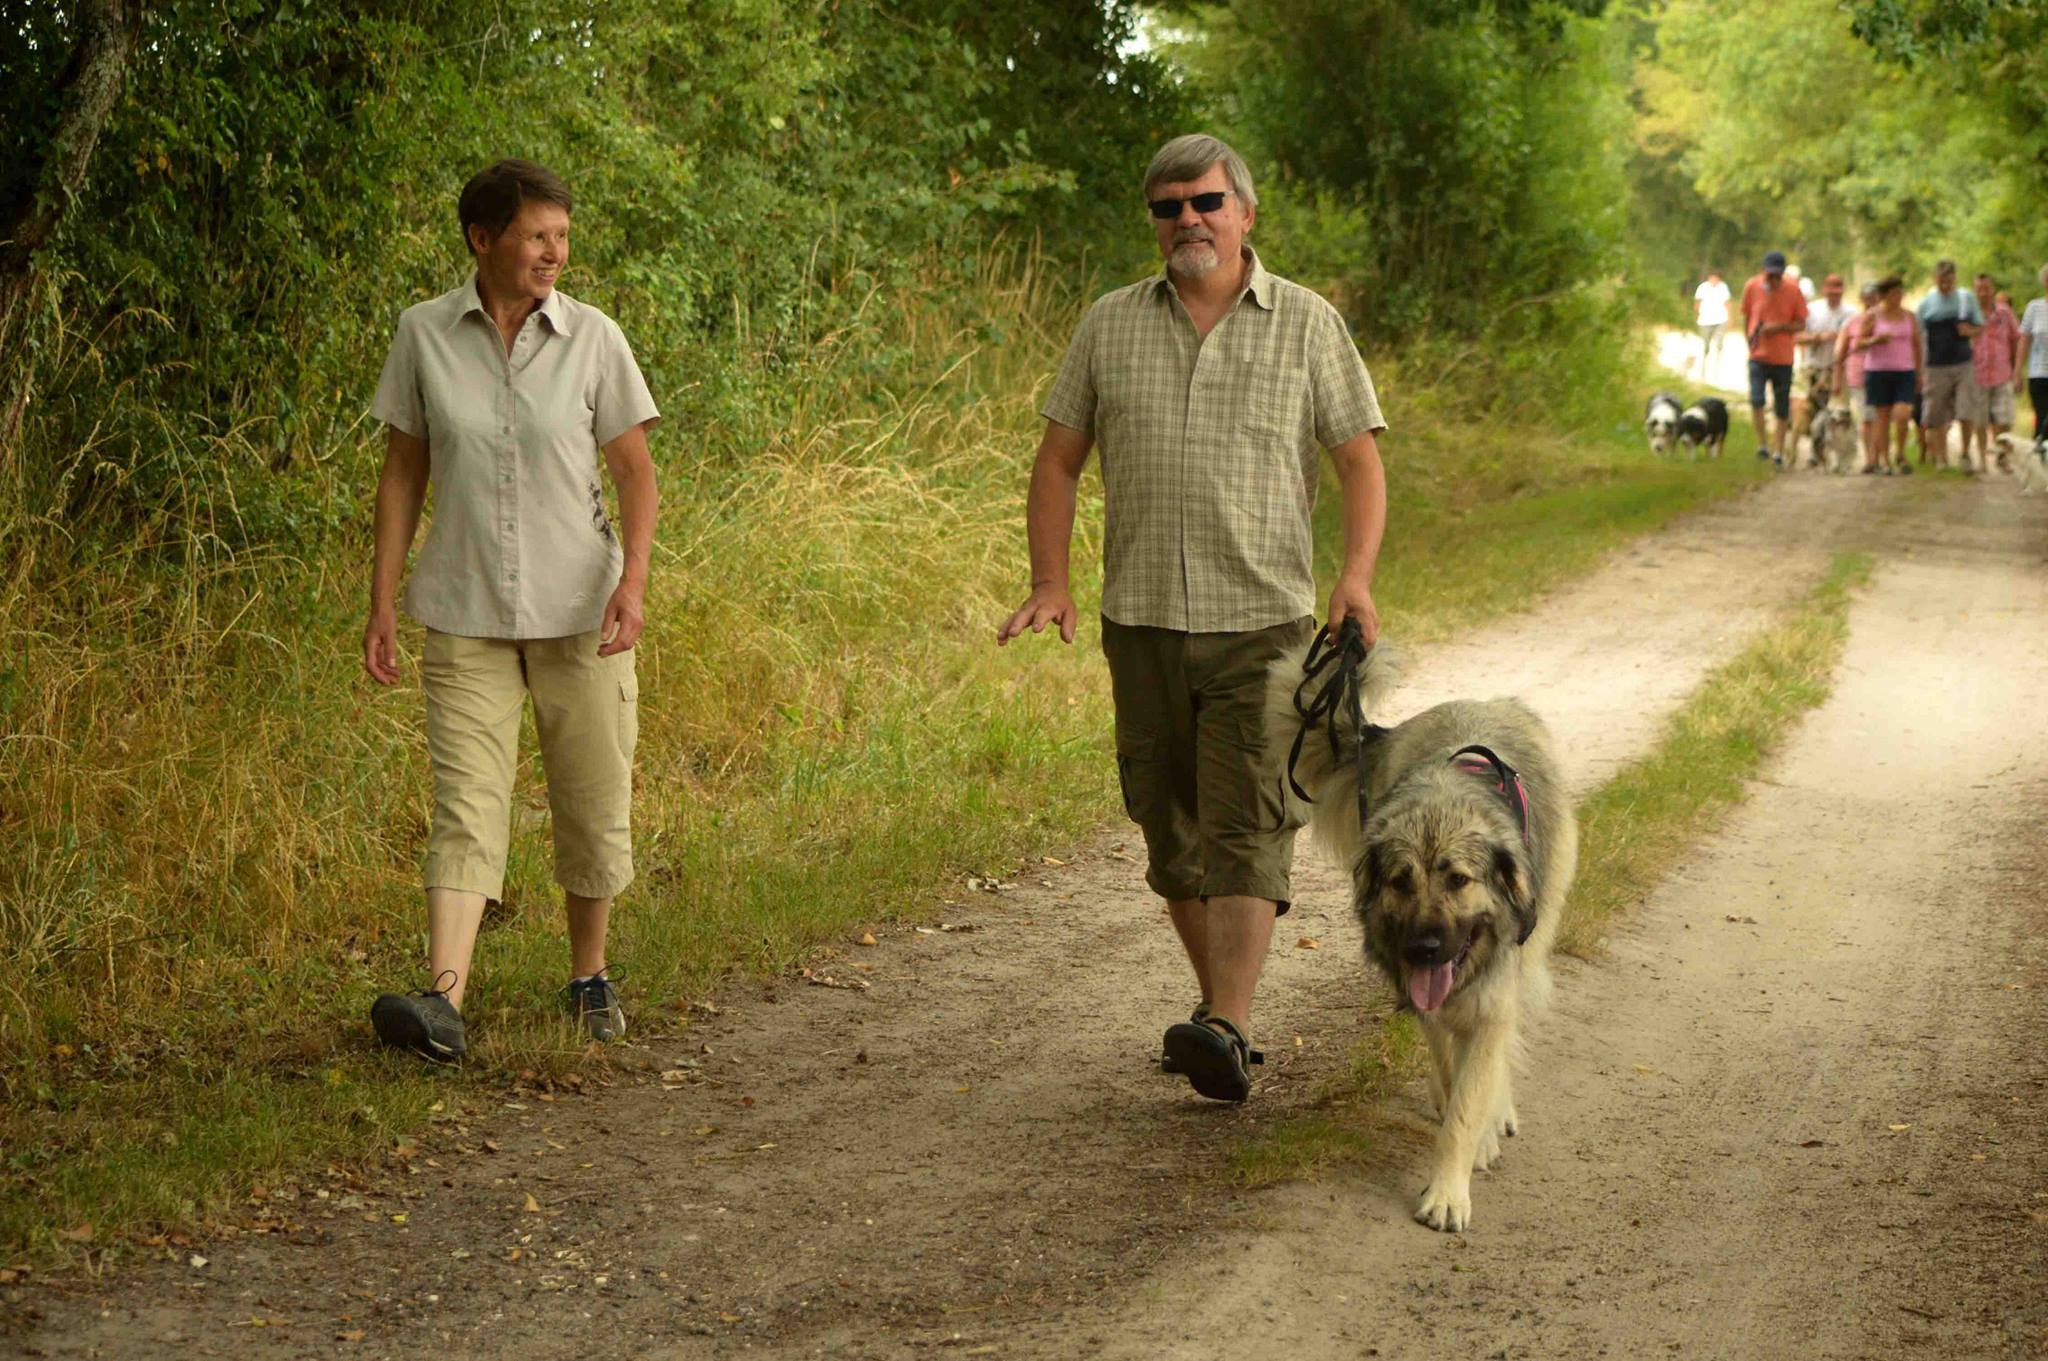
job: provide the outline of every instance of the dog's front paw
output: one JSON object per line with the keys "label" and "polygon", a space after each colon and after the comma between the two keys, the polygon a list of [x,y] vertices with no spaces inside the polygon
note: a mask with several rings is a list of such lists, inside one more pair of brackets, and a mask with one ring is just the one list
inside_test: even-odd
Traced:
{"label": "dog's front paw", "polygon": [[1470,1222],[1469,1177],[1440,1177],[1424,1192],[1415,1215],[1416,1220],[1436,1230],[1446,1232],[1463,1232]]}

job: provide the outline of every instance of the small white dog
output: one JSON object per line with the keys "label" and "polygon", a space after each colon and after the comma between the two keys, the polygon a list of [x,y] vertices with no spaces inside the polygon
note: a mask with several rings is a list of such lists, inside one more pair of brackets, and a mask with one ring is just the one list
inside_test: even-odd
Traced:
{"label": "small white dog", "polygon": [[2024,494],[2032,490],[2037,482],[2041,484],[2044,492],[2048,492],[2048,437],[2038,438],[2029,446],[2024,446],[2010,433],[1999,435],[1994,443],[1998,453],[2021,478],[2019,493]]}

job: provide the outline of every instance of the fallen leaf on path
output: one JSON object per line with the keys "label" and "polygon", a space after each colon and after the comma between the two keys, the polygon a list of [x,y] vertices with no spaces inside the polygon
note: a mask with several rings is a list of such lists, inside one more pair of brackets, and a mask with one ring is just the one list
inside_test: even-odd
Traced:
{"label": "fallen leaf on path", "polygon": [[1061,859],[1047,855],[1040,857],[1042,863],[1049,866],[1058,867],[1063,867],[1068,863]]}
{"label": "fallen leaf on path", "polygon": [[535,1195],[529,1192],[525,1196],[523,1208],[524,1213],[541,1213],[541,1207]]}
{"label": "fallen leaf on path", "polygon": [[1739,916],[1730,914],[1725,917],[1726,921],[1731,923],[1752,924],[1758,924],[1757,919],[1752,916],[1743,915]]}
{"label": "fallen leaf on path", "polygon": [[1301,949],[1316,950],[1320,948],[1320,941],[1316,938],[1305,936],[1298,939],[1297,947]]}
{"label": "fallen leaf on path", "polygon": [[1636,1064],[1634,1067],[1637,1073],[1646,1075],[1655,1073],[1656,1069],[1652,1066],[1643,1064]]}
{"label": "fallen leaf on path", "polygon": [[72,1242],[83,1242],[90,1241],[94,1235],[94,1226],[89,1222],[84,1222],[74,1227],[60,1231],[59,1237]]}
{"label": "fallen leaf on path", "polygon": [[0,1268],[0,1285],[14,1284],[26,1278],[29,1269],[25,1267],[11,1267],[9,1268]]}
{"label": "fallen leaf on path", "polygon": [[1825,1141],[1818,1139],[1809,1139],[1800,1142],[1797,1146],[1803,1148],[1816,1148],[1828,1146]]}
{"label": "fallen leaf on path", "polygon": [[208,1265],[208,1258],[197,1254],[192,1254],[189,1259],[189,1265],[194,1269],[202,1269]]}
{"label": "fallen leaf on path", "polygon": [[707,1136],[716,1132],[717,1126],[707,1124],[696,1127],[692,1131],[693,1134],[700,1137]]}
{"label": "fallen leaf on path", "polygon": [[812,985],[832,988],[856,990],[866,990],[870,988],[870,983],[863,979],[841,979],[806,967],[800,970],[800,977]]}
{"label": "fallen leaf on path", "polygon": [[494,1140],[487,1138],[483,1140],[483,1147],[489,1152],[495,1154],[502,1151],[502,1146]]}
{"label": "fallen leaf on path", "polygon": [[858,944],[868,947],[876,946],[878,942],[875,936],[870,932],[865,932],[859,937]]}
{"label": "fallen leaf on path", "polygon": [[404,1213],[395,1213],[390,1216],[391,1223],[401,1225],[407,1223],[407,1215]]}
{"label": "fallen leaf on path", "polygon": [[971,1085],[962,1085],[954,1089],[956,1094],[968,1094],[971,1090]]}
{"label": "fallen leaf on path", "polygon": [[510,1249],[506,1259],[508,1262],[515,1263],[522,1259],[525,1253],[523,1248],[514,1246]]}
{"label": "fallen leaf on path", "polygon": [[1892,1123],[1888,1125],[1888,1129],[1893,1132],[1902,1132],[1912,1129],[1911,1123]]}
{"label": "fallen leaf on path", "polygon": [[335,1340],[346,1342],[360,1342],[365,1336],[367,1331],[360,1329],[355,1329],[336,1333]]}

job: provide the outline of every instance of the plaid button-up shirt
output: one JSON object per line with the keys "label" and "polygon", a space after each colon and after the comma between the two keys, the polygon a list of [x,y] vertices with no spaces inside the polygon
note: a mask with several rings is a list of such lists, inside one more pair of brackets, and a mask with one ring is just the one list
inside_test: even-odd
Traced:
{"label": "plaid button-up shirt", "polygon": [[509,352],[484,308],[473,275],[468,284],[403,311],[371,408],[371,416],[428,443],[434,512],[403,597],[407,613],[437,631],[471,637],[526,639],[560,637],[595,630],[621,577],[623,554],[603,500],[597,468],[599,449],[634,426],[658,421],[658,412],[623,333],[605,313],[555,290],[527,317]]}
{"label": "plaid button-up shirt", "polygon": [[1045,418],[1092,435],[1101,455],[1106,498],[1102,613],[1115,622],[1195,632],[1244,632],[1315,614],[1311,519],[1319,478],[1320,450],[1385,427],[1372,382],[1341,315],[1313,291],[1268,274],[1248,247],[1246,287],[1232,310],[1202,339],[1166,274],[1106,294],[1084,316],[1041,411]]}

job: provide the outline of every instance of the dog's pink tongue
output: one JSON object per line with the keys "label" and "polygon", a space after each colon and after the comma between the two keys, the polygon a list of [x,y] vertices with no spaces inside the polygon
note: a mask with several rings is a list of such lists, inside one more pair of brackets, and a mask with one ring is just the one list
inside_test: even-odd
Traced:
{"label": "dog's pink tongue", "polygon": [[1419,1011],[1427,1013],[1438,1009],[1447,999],[1452,987],[1455,966],[1450,961],[1427,969],[1411,969],[1409,983],[1411,1001]]}

